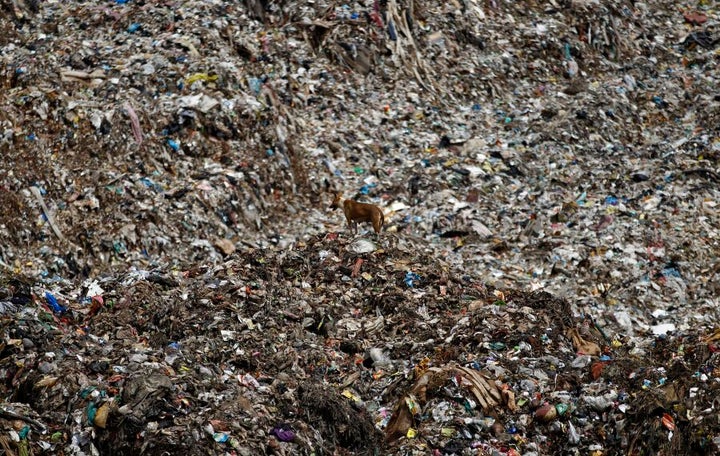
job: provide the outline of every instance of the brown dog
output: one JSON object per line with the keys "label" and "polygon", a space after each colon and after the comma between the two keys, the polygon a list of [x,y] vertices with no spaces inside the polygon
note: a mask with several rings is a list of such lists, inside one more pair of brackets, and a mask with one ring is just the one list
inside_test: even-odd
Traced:
{"label": "brown dog", "polygon": [[384,216],[382,211],[378,206],[370,204],[357,202],[352,200],[342,198],[341,193],[336,193],[333,201],[330,206],[332,208],[342,208],[344,212],[350,231],[356,233],[357,231],[357,222],[371,222],[375,232],[379,234],[384,224]]}

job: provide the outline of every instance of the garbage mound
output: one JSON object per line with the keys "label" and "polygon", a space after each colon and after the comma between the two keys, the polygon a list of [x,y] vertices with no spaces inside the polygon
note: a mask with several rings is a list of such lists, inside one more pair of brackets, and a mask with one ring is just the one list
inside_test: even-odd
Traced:
{"label": "garbage mound", "polygon": [[[0,410],[0,445],[7,454],[439,454],[648,453],[713,454],[720,443],[716,405],[720,266],[716,257],[720,96],[717,92],[718,12],[710,2],[556,1],[543,2],[371,0],[344,2],[207,1],[155,2],[132,0],[70,2],[0,1],[0,306],[5,402]],[[380,207],[386,224],[378,237],[365,222],[354,237],[341,212],[327,208],[336,194]]]}
{"label": "garbage mound", "polygon": [[[2,281],[4,397],[2,413],[6,451],[78,454],[346,454],[466,454],[477,451],[510,454],[556,454],[573,447],[576,452],[602,454],[675,451],[684,454],[711,454],[717,450],[717,345],[720,333],[677,338],[624,336],[599,325],[567,301],[541,291],[530,293],[492,288],[399,240],[396,246],[328,234],[286,252],[256,251],[239,254],[220,264],[167,270],[142,270],[104,276],[78,284],[69,282],[42,283],[21,277],[7,277]],[[357,253],[359,244],[369,244],[373,251]]]}

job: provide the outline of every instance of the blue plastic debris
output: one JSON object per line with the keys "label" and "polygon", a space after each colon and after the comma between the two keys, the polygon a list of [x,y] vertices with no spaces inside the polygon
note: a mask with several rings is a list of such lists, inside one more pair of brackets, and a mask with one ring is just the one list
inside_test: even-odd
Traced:
{"label": "blue plastic debris", "polygon": [[652,100],[658,108],[666,108],[668,107],[668,103],[660,96],[655,95],[657,96],[653,96]]}
{"label": "blue plastic debris", "polygon": [[54,295],[49,292],[45,292],[45,297],[47,304],[50,306],[54,313],[61,314],[65,313],[68,310],[64,306],[60,305]]}
{"label": "blue plastic debris", "polygon": [[681,278],[681,275],[679,271],[674,267],[667,267],[662,270],[662,275],[665,277],[670,277]]}
{"label": "blue plastic debris", "polygon": [[92,424],[94,420],[97,413],[97,407],[95,403],[96,402],[91,401],[87,404],[86,408],[86,412],[87,420],[88,424]]}
{"label": "blue plastic debris", "polygon": [[172,139],[168,139],[167,142],[167,143],[173,150],[174,151],[179,151],[180,147],[180,143]]}
{"label": "blue plastic debris", "polygon": [[416,282],[420,281],[421,277],[418,274],[408,271],[405,276],[404,281],[407,286],[411,288],[414,287],[415,283]]}
{"label": "blue plastic debris", "polygon": [[163,192],[163,189],[161,185],[152,181],[152,180],[146,177],[142,177],[139,181],[144,185],[149,188],[151,188],[157,192],[159,193]]}
{"label": "blue plastic debris", "polygon": [[260,93],[262,83],[260,79],[256,78],[249,78],[248,81],[249,88],[257,95]]}
{"label": "blue plastic debris", "polygon": [[576,203],[580,206],[582,206],[586,204],[587,202],[586,197],[587,199],[587,195],[586,192],[584,192],[576,199]]}
{"label": "blue plastic debris", "polygon": [[393,22],[389,20],[388,25],[388,33],[392,41],[397,41],[397,33]]}
{"label": "blue plastic debris", "polygon": [[371,189],[377,186],[377,184],[373,183],[374,184],[369,184],[363,185],[360,189],[360,193],[364,195],[368,195]]}
{"label": "blue plastic debris", "polygon": [[217,432],[213,434],[213,438],[216,442],[221,443],[227,442],[228,441],[230,437],[228,434],[224,433]]}

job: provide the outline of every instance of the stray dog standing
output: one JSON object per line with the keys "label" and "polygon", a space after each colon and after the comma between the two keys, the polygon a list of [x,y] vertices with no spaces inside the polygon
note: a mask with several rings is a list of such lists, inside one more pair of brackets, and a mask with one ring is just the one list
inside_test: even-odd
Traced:
{"label": "stray dog standing", "polygon": [[351,232],[357,233],[357,222],[371,222],[373,226],[375,233],[379,234],[384,224],[384,216],[382,210],[376,205],[358,202],[351,200],[342,198],[341,193],[336,193],[333,201],[330,206],[332,208],[342,208]]}

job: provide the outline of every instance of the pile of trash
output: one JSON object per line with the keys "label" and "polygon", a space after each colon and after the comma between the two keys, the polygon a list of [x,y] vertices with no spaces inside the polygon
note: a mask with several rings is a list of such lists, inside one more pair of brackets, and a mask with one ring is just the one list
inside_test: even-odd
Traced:
{"label": "pile of trash", "polygon": [[329,234],[282,253],[258,250],[235,255],[224,263],[104,275],[79,284],[67,281],[42,284],[18,277],[2,281],[3,334],[3,447],[11,454],[54,453],[89,454],[429,454],[556,454],[571,447],[578,454],[656,453],[711,454],[718,450],[720,429],[717,417],[719,332],[677,337],[629,337],[601,326],[571,303],[542,291],[497,290],[435,258],[399,237],[376,240]]}
{"label": "pile of trash", "polygon": [[[370,0],[347,2],[202,1],[162,2],[127,0],[74,2],[10,0],[0,2],[0,239],[0,316],[4,335],[0,367],[5,374],[0,441],[5,453],[140,454],[544,454],[714,453],[720,445],[717,414],[720,266],[716,257],[720,95],[717,91],[718,13],[710,2],[554,1],[545,2]],[[377,237],[367,223],[352,237],[341,212],[328,209],[335,193],[382,207],[386,229]]]}

